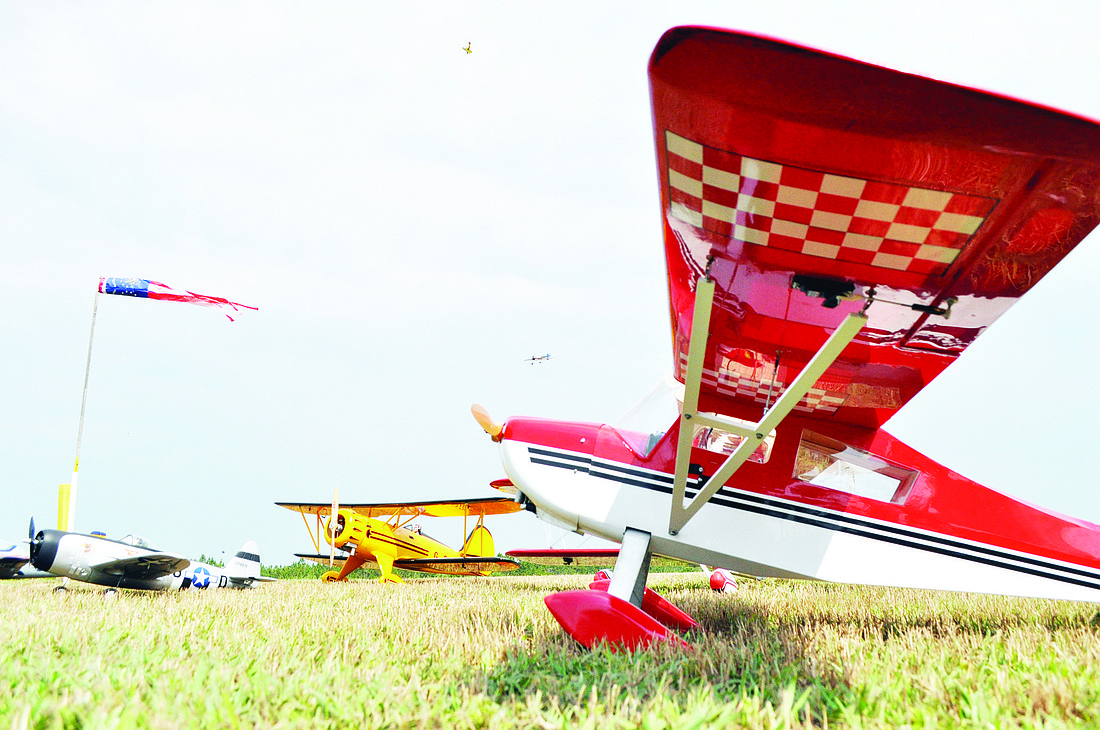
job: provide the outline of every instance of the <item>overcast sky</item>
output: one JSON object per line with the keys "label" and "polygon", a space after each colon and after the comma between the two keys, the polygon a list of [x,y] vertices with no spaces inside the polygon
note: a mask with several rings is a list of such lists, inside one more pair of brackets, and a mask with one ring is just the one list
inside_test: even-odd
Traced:
{"label": "overcast sky", "polygon": [[[697,24],[744,30],[1100,118],[1100,7],[1093,3],[929,2],[903,7],[881,2],[414,2],[218,2],[0,3],[0,238],[4,251],[0,297],[0,543],[24,538],[32,514],[40,527],[55,525],[57,485],[71,479],[96,286],[100,276],[145,278],[259,307],[230,321],[213,309],[105,296],[99,300],[81,453],[76,529],[139,534],[185,556],[221,555],[254,538],[266,563],[284,564],[312,546],[299,516],[272,505],[276,500],[327,501],[337,485],[344,502],[497,496],[487,483],[503,475],[497,450],[469,414],[470,403],[481,402],[499,421],[513,414],[612,422],[671,368],[672,359],[646,64],[655,42],[670,26]],[[1098,522],[1095,363],[1100,352],[1095,299],[1100,243],[1093,235],[891,423],[891,431],[948,466],[1003,492]],[[543,547],[549,534],[531,514],[492,519],[498,548]],[[462,525],[430,520],[424,528],[455,546],[461,542]]]}

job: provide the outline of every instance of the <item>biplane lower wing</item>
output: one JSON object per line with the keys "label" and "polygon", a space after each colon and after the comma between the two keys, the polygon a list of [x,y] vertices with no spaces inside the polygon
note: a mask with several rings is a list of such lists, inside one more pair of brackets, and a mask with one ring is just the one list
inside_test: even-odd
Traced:
{"label": "biplane lower wing", "polygon": [[[313,553],[295,553],[294,556],[298,558],[319,564],[330,565],[330,560],[333,567],[342,568],[347,559],[347,555],[338,553],[331,557],[327,554]],[[368,560],[364,563],[364,567],[377,568],[377,565],[374,561]]]}
{"label": "biplane lower wing", "polygon": [[[1100,601],[1100,526],[1008,498],[945,468],[880,428],[1098,225],[1100,209],[1100,125],[1072,115],[735,31],[673,28],[657,43],[649,68],[673,342],[674,381],[665,391],[664,420],[601,425],[514,418],[499,426],[475,409],[479,422],[501,447],[504,468],[520,499],[550,523],[622,543],[609,593],[640,606],[649,554],[658,553],[747,574]],[[656,412],[651,402],[634,415]]]}
{"label": "biplane lower wing", "polygon": [[396,560],[393,567],[405,570],[437,574],[471,576],[487,575],[492,573],[513,571],[521,567],[517,561],[504,558],[467,556],[467,557],[412,559]]}
{"label": "biplane lower wing", "polygon": [[[519,562],[502,558],[488,557],[459,557],[455,558],[411,559],[394,560],[392,568],[417,572],[462,576],[486,575],[491,573],[513,571],[520,567]],[[329,566],[330,556],[321,554],[295,554],[296,557],[320,564]],[[347,558],[341,554],[333,557],[333,567],[342,568]],[[376,561],[367,558],[361,567],[376,569],[379,567]]]}

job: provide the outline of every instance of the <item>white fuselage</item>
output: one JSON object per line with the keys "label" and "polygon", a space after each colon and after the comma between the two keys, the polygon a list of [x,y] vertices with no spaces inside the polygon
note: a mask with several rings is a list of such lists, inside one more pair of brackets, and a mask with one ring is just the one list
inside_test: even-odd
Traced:
{"label": "white fuselage", "polygon": [[[1100,571],[884,521],[805,504],[789,499],[724,487],[676,534],[669,533],[672,475],[571,450],[505,439],[501,443],[504,469],[525,498],[534,504],[541,519],[565,528],[619,542],[628,527],[650,533],[653,553],[759,576],[815,579],[836,582],[963,591],[1100,602]],[[688,498],[697,491],[689,481]]]}
{"label": "white fuselage", "polygon": [[36,568],[58,576],[111,588],[124,588],[144,590],[177,590],[197,588],[249,587],[252,576],[259,576],[259,560],[254,543],[247,543],[225,569],[154,549],[139,539],[112,540],[92,535],[43,530],[36,539],[33,561]]}

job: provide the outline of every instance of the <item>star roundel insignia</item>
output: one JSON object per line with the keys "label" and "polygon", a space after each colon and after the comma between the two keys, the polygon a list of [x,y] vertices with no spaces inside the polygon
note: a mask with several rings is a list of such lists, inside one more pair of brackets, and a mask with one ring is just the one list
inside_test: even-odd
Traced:
{"label": "star roundel insignia", "polygon": [[192,585],[197,588],[207,588],[210,583],[210,573],[206,568],[198,567],[194,571]]}

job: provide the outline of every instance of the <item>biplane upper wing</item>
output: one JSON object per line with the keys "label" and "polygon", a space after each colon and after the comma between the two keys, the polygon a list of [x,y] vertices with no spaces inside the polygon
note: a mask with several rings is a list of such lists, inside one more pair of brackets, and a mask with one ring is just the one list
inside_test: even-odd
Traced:
{"label": "biplane upper wing", "polygon": [[883,423],[949,364],[1002,313],[1037,282],[1097,225],[1100,202],[1100,124],[1067,114],[763,38],[689,26],[668,31],[653,52],[649,67],[670,296],[676,378],[687,380],[696,293],[702,278],[713,282],[713,309],[706,325],[710,335],[700,361],[699,411],[740,416],[775,402],[849,314],[866,313],[861,329],[808,387],[793,409],[804,415],[872,429]]}
{"label": "biplane upper wing", "polygon": [[[510,497],[475,499],[393,503],[357,503],[340,504],[340,509],[350,509],[365,516],[374,518],[397,515],[404,516],[450,517],[499,515],[517,512],[524,508]],[[332,503],[302,503],[276,502],[277,505],[299,513],[326,516],[331,512]]]}

